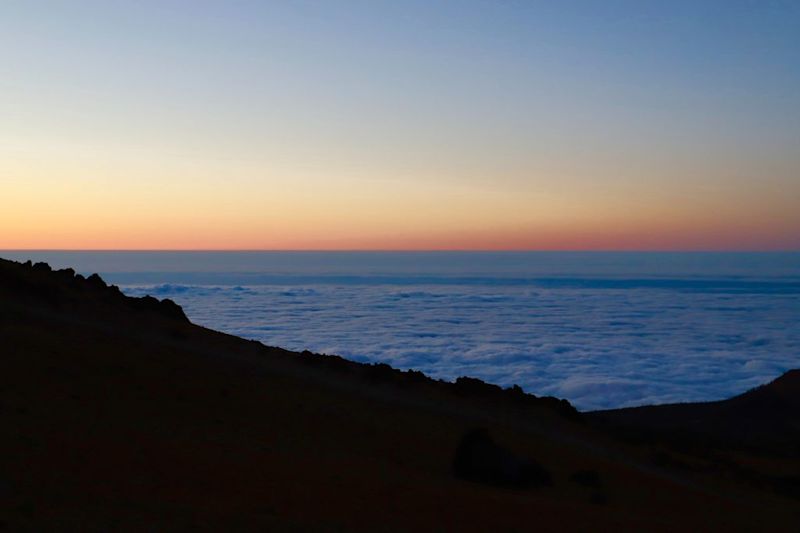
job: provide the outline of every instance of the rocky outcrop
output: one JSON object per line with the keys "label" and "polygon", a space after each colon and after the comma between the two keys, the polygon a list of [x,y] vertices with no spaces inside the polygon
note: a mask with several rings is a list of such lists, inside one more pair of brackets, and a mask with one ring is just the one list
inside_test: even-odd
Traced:
{"label": "rocky outcrop", "polygon": [[455,452],[453,463],[453,471],[456,476],[462,479],[492,485],[516,488],[524,488],[549,486],[553,484],[551,474],[539,464],[528,458],[519,457],[509,450],[497,444],[490,436],[486,429],[481,428],[469,431],[462,438]]}
{"label": "rocky outcrop", "polygon": [[46,263],[33,263],[29,261],[21,263],[0,259],[0,295],[20,304],[36,307],[42,306],[60,309],[95,307],[109,318],[114,314],[124,314],[125,309],[138,311],[142,314],[152,313],[156,316],[174,321],[188,323],[188,319],[181,307],[169,299],[159,300],[150,296],[139,298],[125,296],[117,286],[109,285],[96,273],[86,277],[76,273],[72,268],[54,270]]}

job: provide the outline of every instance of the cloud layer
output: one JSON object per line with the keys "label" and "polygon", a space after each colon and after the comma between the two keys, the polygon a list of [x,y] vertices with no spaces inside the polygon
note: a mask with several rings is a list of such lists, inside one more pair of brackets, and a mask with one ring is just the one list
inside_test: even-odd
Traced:
{"label": "cloud layer", "polygon": [[183,306],[190,318],[198,324],[285,348],[338,354],[359,361],[383,361],[397,367],[419,369],[434,377],[450,379],[466,374],[504,385],[518,384],[530,393],[568,398],[580,409],[598,409],[655,403],[720,399],[739,393],[800,365],[800,329],[795,326],[800,313],[800,296],[796,284],[767,286],[737,282],[638,283],[634,280],[605,283],[600,280],[568,280],[557,283],[495,284],[482,282],[438,283],[422,278],[411,284],[338,282],[289,285],[214,286],[177,283],[122,287],[127,294],[170,297]]}

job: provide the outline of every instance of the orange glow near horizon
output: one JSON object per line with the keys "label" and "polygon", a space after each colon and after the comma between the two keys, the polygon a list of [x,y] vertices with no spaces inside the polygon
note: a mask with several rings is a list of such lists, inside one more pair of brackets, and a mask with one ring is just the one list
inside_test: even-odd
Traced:
{"label": "orange glow near horizon", "polygon": [[370,230],[356,233],[336,228],[307,228],[306,233],[283,231],[254,231],[248,234],[229,227],[230,233],[223,227],[201,227],[196,229],[186,225],[160,230],[157,224],[150,227],[104,228],[92,231],[87,228],[75,227],[54,231],[52,226],[46,228],[44,238],[33,225],[11,238],[4,236],[0,249],[13,250],[316,250],[394,250],[399,251],[434,250],[542,250],[559,251],[578,250],[595,251],[718,250],[798,250],[797,234],[780,228],[727,227],[705,228],[689,227],[667,228],[656,225],[639,224],[633,229],[619,227],[510,229],[412,232]]}
{"label": "orange glow near horizon", "polygon": [[112,185],[77,179],[49,180],[42,189],[42,180],[21,180],[1,185],[4,206],[0,214],[0,249],[338,250],[783,250],[800,248],[800,216],[794,210],[794,198],[776,195],[757,204],[747,189],[730,194],[681,200],[679,190],[650,193],[642,187],[631,186],[629,196],[613,194],[604,197],[589,187],[583,192],[579,183],[573,190],[538,190],[524,186],[509,190],[441,184],[389,182],[374,184],[342,179],[329,182],[311,180],[308,188],[291,187],[291,180],[275,180],[252,184],[247,190],[226,189],[224,183],[167,179],[143,183],[132,178],[133,185]]}
{"label": "orange glow near horizon", "polygon": [[0,184],[0,249],[339,250],[784,250],[800,248],[800,218],[793,186],[778,173],[772,182],[713,185],[713,180],[698,186],[686,181],[656,188],[651,179],[664,173],[662,168],[646,182],[609,176],[607,171],[597,167],[595,181],[564,168],[522,170],[513,184],[451,179],[402,179],[390,169],[375,168],[371,173],[382,172],[386,179],[372,180],[331,167],[330,172],[307,172],[289,167],[218,165],[204,168],[153,161],[141,163],[127,159],[95,161],[58,157],[47,163],[20,157],[0,164],[6,178]]}

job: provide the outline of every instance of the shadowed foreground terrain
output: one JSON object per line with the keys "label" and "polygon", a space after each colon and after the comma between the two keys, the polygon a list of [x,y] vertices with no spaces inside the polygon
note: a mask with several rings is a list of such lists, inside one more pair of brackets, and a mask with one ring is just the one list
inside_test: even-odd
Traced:
{"label": "shadowed foreground terrain", "polygon": [[432,380],[417,372],[401,372],[384,365],[358,364],[337,357],[285,351],[191,325],[178,305],[166,300],[128,298],[96,276],[83,278],[72,271],[0,260],[0,529],[17,530],[340,530],[559,531],[796,530],[800,519],[799,381],[797,370],[764,387],[725,402],[652,407],[580,414],[563,400],[536,397],[463,377],[453,384]]}

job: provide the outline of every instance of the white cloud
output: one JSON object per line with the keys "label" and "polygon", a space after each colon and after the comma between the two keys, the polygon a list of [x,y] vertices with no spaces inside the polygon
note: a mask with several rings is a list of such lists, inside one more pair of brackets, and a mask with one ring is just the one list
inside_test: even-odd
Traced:
{"label": "white cloud", "polygon": [[519,384],[528,392],[566,397],[581,409],[606,408],[660,402],[709,400],[730,397],[798,365],[800,330],[795,323],[800,314],[800,294],[793,292],[759,291],[757,285],[703,289],[696,283],[667,285],[618,282],[611,288],[586,282],[549,287],[480,284],[396,285],[375,283],[334,285],[313,281],[303,285],[208,286],[177,283],[123,287],[127,293],[171,298],[183,306],[191,320],[209,327],[289,349],[334,353],[360,361],[382,361],[401,368],[414,368],[447,380],[466,374],[503,385]]}

